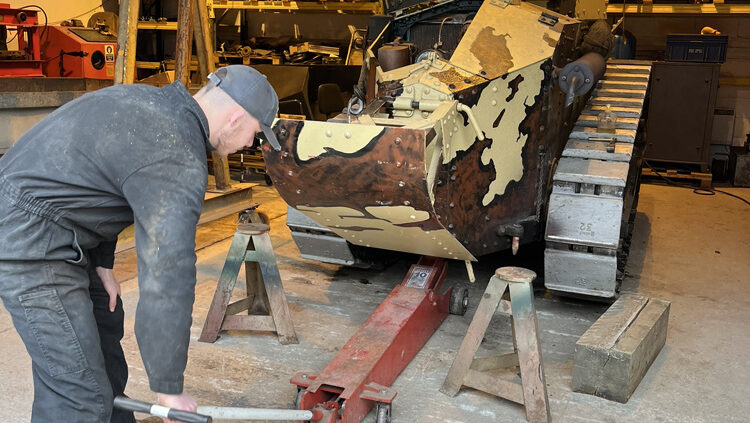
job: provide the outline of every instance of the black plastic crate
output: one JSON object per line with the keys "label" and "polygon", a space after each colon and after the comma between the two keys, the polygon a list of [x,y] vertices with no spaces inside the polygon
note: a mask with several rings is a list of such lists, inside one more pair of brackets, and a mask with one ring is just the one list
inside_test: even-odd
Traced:
{"label": "black plastic crate", "polygon": [[724,35],[713,35],[673,34],[667,36],[667,45],[665,57],[665,61],[693,62],[716,63],[723,63],[725,60],[728,40],[728,36]]}

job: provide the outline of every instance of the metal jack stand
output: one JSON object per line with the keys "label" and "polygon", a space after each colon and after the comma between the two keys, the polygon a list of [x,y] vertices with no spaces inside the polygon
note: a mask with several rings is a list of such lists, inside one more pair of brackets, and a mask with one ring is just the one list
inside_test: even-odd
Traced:
{"label": "metal jack stand", "polygon": [[322,418],[313,418],[313,422],[340,423],[356,423],[361,421],[373,406],[377,405],[377,423],[390,423],[391,404],[397,392],[389,387],[441,324],[449,312],[456,314],[465,314],[468,297],[466,289],[450,289],[441,295],[438,291],[447,273],[447,264],[440,258],[422,257],[417,264],[412,266],[404,281],[398,285],[320,374],[297,373],[290,382],[298,386],[297,407],[304,410],[311,410]]}
{"label": "metal jack stand", "polygon": [[[277,333],[280,343],[285,344],[298,343],[269,235],[269,226],[265,224],[253,208],[244,212],[252,223],[240,224],[235,234],[219,279],[214,297],[208,312],[199,341],[206,342],[215,342],[220,330],[270,331]],[[245,262],[247,297],[230,304],[231,293],[236,283],[242,262]],[[246,310],[249,315],[237,315]]]}
{"label": "metal jack stand", "polygon": [[[525,405],[527,420],[533,422],[550,422],[550,417],[548,399],[539,340],[536,315],[533,303],[533,291],[531,282],[537,277],[533,271],[516,267],[503,267],[498,269],[490,281],[447,376],[441,391],[450,396],[455,396],[463,385]],[[511,316],[514,345],[514,352],[492,357],[474,358],[494,313],[499,306],[502,313]],[[521,383],[498,378],[487,373],[488,370],[516,367],[520,367]],[[501,298],[508,288],[510,292],[510,302]]]}

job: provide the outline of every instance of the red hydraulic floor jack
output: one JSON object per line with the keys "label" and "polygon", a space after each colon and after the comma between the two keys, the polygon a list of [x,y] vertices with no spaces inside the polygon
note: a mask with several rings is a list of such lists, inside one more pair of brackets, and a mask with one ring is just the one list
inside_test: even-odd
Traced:
{"label": "red hydraulic floor jack", "polygon": [[417,264],[412,265],[403,282],[397,286],[320,374],[298,373],[290,381],[299,388],[296,405],[300,410],[314,410],[314,415],[323,417],[311,421],[325,423],[359,423],[373,407],[377,405],[377,423],[390,423],[391,404],[397,392],[389,387],[442,323],[449,313],[463,315],[468,305],[468,292],[466,288],[451,288],[441,295],[439,291],[447,273],[447,264],[440,258],[422,257]]}

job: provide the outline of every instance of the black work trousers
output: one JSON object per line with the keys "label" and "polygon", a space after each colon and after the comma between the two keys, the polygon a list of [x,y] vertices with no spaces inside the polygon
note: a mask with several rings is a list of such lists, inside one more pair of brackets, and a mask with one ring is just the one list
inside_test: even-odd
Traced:
{"label": "black work trousers", "polygon": [[0,298],[12,317],[14,325],[31,357],[34,388],[34,401],[32,411],[32,422],[135,422],[133,414],[112,410],[113,397],[122,393],[126,384],[128,371],[120,341],[123,335],[123,311],[120,299],[114,312],[108,310],[108,296],[95,270],[63,261],[0,261]]}

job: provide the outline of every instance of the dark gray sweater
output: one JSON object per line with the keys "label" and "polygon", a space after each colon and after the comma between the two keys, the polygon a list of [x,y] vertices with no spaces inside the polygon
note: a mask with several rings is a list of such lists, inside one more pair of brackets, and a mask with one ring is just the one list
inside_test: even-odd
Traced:
{"label": "dark gray sweater", "polygon": [[195,233],[207,182],[206,153],[208,145],[208,123],[203,112],[181,83],[177,82],[161,89],[142,85],[120,85],[90,93],[62,106],[22,136],[0,160],[0,260],[64,260],[83,265],[85,260],[81,250],[94,250],[90,255],[94,265],[111,266],[115,238],[122,229],[135,222],[140,297],[136,314],[135,331],[152,390],[170,394],[182,393],[196,278]]}

